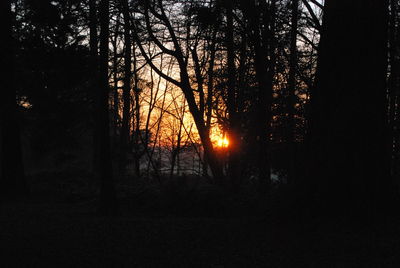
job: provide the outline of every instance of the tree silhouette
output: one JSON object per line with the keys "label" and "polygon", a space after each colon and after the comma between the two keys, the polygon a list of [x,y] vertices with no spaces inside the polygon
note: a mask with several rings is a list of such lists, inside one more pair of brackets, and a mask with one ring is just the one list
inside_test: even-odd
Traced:
{"label": "tree silhouette", "polygon": [[[313,89],[311,97],[311,158],[310,173],[316,188],[317,196],[329,204],[342,208],[356,206],[367,209],[373,204],[381,200],[388,195],[390,180],[388,152],[388,128],[386,110],[387,22],[387,1],[354,1],[327,1],[324,12],[315,88]],[[370,20],[373,16],[375,21]]]}
{"label": "tree silhouette", "polygon": [[121,165],[120,169],[124,172],[126,165],[126,156],[128,149],[127,147],[129,143],[130,131],[129,123],[130,121],[130,108],[131,104],[130,100],[131,96],[131,76],[132,54],[132,46],[130,28],[131,30],[130,23],[131,19],[130,16],[129,5],[127,0],[122,0],[121,3],[124,20],[124,38],[125,44],[124,53],[125,51],[124,60],[124,77],[123,100],[123,114],[121,132]]}
{"label": "tree silhouette", "polygon": [[109,26],[109,0],[101,0],[99,9],[100,25],[100,47],[99,70],[99,82],[97,110],[98,116],[99,117],[97,129],[99,136],[98,144],[99,162],[98,170],[100,175],[101,185],[100,197],[99,212],[103,214],[112,214],[116,212],[116,196],[114,183],[113,179],[112,164],[110,150],[109,122],[108,105],[109,86],[108,75],[108,66],[109,58],[108,60]]}
{"label": "tree silhouette", "polygon": [[11,10],[11,1],[6,0],[1,2],[1,14],[4,19],[4,24],[1,28],[2,30],[1,35],[4,38],[0,47],[2,60],[6,70],[1,72],[0,81],[3,93],[1,99],[0,108],[1,124],[0,122],[1,132],[0,131],[1,142],[0,146],[1,158],[0,200],[1,198],[21,196],[28,194],[28,190],[25,178],[21,147],[18,110],[16,101],[17,97],[15,83],[15,53],[14,49],[15,43],[12,34],[12,30],[13,20]]}

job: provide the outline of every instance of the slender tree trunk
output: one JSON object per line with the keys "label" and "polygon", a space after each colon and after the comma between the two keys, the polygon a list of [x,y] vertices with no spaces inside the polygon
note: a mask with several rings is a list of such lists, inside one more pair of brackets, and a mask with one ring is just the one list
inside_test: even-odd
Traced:
{"label": "slender tree trunk", "polygon": [[288,183],[292,183],[295,177],[296,165],[296,144],[295,135],[296,131],[295,110],[295,106],[297,97],[296,92],[296,82],[297,60],[297,40],[298,20],[298,16],[299,0],[292,0],[292,8],[290,42],[290,50],[289,67],[289,71],[287,97],[287,108],[288,116],[286,134],[286,141],[288,148]]}
{"label": "slender tree trunk", "polygon": [[90,79],[91,95],[93,98],[93,121],[94,125],[93,130],[93,160],[92,164],[93,174],[97,177],[99,176],[99,172],[98,168],[99,164],[99,150],[98,152],[99,144],[99,134],[97,131],[97,127],[99,123],[97,115],[98,95],[99,86],[98,79],[98,45],[97,22],[97,7],[96,0],[89,0],[89,22],[90,38],[89,42],[90,50],[90,67],[91,77]]}
{"label": "slender tree trunk", "polygon": [[[179,155],[181,148],[181,138],[182,134],[183,120],[179,122],[179,128],[177,136],[177,142],[176,147],[172,145],[171,166],[170,178],[172,178],[174,174],[174,171],[177,161],[179,161]],[[177,174],[179,177],[179,166],[177,169]]]}
{"label": "slender tree trunk", "polygon": [[1,47],[0,51],[3,65],[5,68],[0,75],[0,84],[3,89],[0,101],[0,136],[1,140],[0,147],[0,165],[1,170],[0,187],[0,200],[11,197],[23,196],[28,194],[28,189],[24,174],[24,167],[22,157],[22,153],[20,131],[18,121],[16,98],[16,90],[14,81],[15,77],[15,68],[14,64],[15,58],[14,44],[12,36],[12,22],[11,1],[6,0],[1,2],[1,14],[4,20],[1,35],[3,39],[1,43]]}
{"label": "slender tree trunk", "polygon": [[[158,5],[161,10],[161,14],[157,14],[158,18],[164,22],[174,44],[174,50],[172,54],[178,63],[180,72],[180,81],[178,82],[173,78],[166,75],[152,62],[145,50],[141,44],[137,29],[133,26],[133,32],[138,45],[141,52],[151,67],[159,74],[168,81],[180,87],[186,98],[189,108],[189,110],[192,115],[198,131],[205,153],[205,157],[216,180],[221,184],[223,177],[223,172],[216,155],[205,123],[204,116],[197,105],[195,94],[190,81],[187,62],[173,28],[164,10],[162,5]],[[151,36],[151,38],[163,52],[171,53],[171,51],[167,48],[153,35],[153,31],[149,22],[149,12],[154,14],[156,13],[148,1],[144,3],[145,10],[145,20],[147,29]]]}
{"label": "slender tree trunk", "polygon": [[248,135],[243,135],[243,131],[242,127],[245,125],[244,118],[246,118],[246,112],[242,112],[246,110],[247,91],[249,87],[247,82],[248,74],[247,75],[248,66],[247,62],[250,55],[249,45],[248,32],[252,28],[245,24],[245,26],[242,30],[241,34],[241,38],[239,52],[239,62],[237,70],[237,111],[239,112],[238,116],[241,124],[237,126],[241,131],[241,135],[240,140],[241,144],[240,151],[241,149],[240,164],[239,185],[245,178],[250,178],[243,171],[247,169],[253,164],[251,157],[246,157],[253,154],[254,150],[249,150],[248,146],[246,149],[246,142],[243,142],[242,137],[246,136],[247,139],[252,136],[254,137],[254,132],[250,131]]}
{"label": "slender tree trunk", "polygon": [[113,90],[113,116],[111,124],[112,132],[112,142],[111,147],[113,150],[112,155],[119,155],[120,149],[120,145],[118,139],[119,104],[120,103],[119,99],[118,84],[119,80],[118,75],[118,42],[120,23],[121,25],[119,18],[120,14],[118,14],[116,19],[115,26],[114,39],[111,41],[113,49],[112,61],[113,71],[112,70],[114,87]]}
{"label": "slender tree trunk", "polygon": [[118,40],[120,24],[119,15],[118,13],[116,21],[114,39],[112,40],[113,54],[112,58],[113,74],[113,82],[114,86],[113,91],[113,122],[111,123],[113,135],[112,139],[112,143],[113,153],[118,155],[120,146],[122,144],[118,144],[118,132],[119,110],[119,105],[120,107],[118,80],[119,80],[118,75]]}
{"label": "slender tree trunk", "polygon": [[390,71],[388,92],[389,98],[389,118],[391,137],[390,146],[392,159],[392,166],[391,170],[393,179],[399,189],[400,185],[400,171],[398,166],[400,157],[399,152],[400,147],[399,142],[400,142],[399,131],[399,111],[398,109],[399,105],[400,83],[400,64],[399,53],[398,53],[400,46],[398,42],[399,41],[400,27],[397,26],[398,20],[398,1],[390,0],[390,7],[391,11],[390,18],[389,41],[390,55],[389,61],[390,67]]}
{"label": "slender tree trunk", "polygon": [[233,10],[232,1],[227,1],[226,13],[227,17],[226,42],[227,46],[228,80],[228,96],[227,107],[229,114],[229,144],[228,151],[229,149],[228,170],[228,176],[235,191],[239,188],[240,161],[240,139],[239,128],[240,124],[238,116],[236,98],[236,74],[235,76],[236,69],[234,60],[235,56],[233,24]]}
{"label": "slender tree trunk", "polygon": [[[206,125],[208,136],[210,136],[211,127],[212,111],[212,107],[214,91],[214,70],[216,50],[216,33],[217,35],[216,25],[214,25],[211,43],[209,50],[210,52],[210,59],[208,68],[207,73],[208,77],[207,86],[207,95],[205,104],[206,108]],[[203,175],[208,178],[208,170],[209,166],[203,152]]]}
{"label": "slender tree trunk", "polygon": [[124,174],[126,166],[126,157],[127,157],[130,132],[130,125],[129,127],[130,119],[130,109],[131,105],[130,101],[131,85],[131,67],[132,63],[131,56],[131,52],[132,46],[130,30],[130,14],[128,2],[127,0],[122,0],[122,8],[124,20],[124,36],[125,44],[124,67],[124,77],[123,100],[123,114],[121,132],[121,149],[120,170],[121,174]]}
{"label": "slender tree trunk", "polygon": [[109,23],[109,0],[101,0],[100,5],[100,50],[99,77],[100,85],[98,95],[98,112],[99,122],[97,130],[99,134],[99,164],[98,168],[100,172],[101,188],[100,197],[99,212],[108,215],[116,212],[116,197],[115,188],[112,171],[112,164],[110,150],[110,138],[108,97],[109,97],[108,65]]}
{"label": "slender tree trunk", "polygon": [[136,55],[134,52],[133,58],[134,80],[134,104],[135,102],[134,109],[135,118],[134,123],[135,121],[134,128],[134,163],[135,173],[137,177],[137,178],[141,177],[140,166],[140,160],[143,154],[144,153],[140,151],[139,142],[142,139],[140,129],[140,90],[138,81],[139,81],[137,70],[137,60]]}
{"label": "slender tree trunk", "polygon": [[[275,18],[275,1],[273,1],[268,8],[262,0],[260,5],[252,5],[248,15],[252,31],[251,38],[255,51],[255,62],[256,76],[258,84],[258,90],[256,96],[256,120],[254,121],[255,143],[257,146],[257,164],[259,176],[260,188],[260,193],[265,193],[269,191],[271,180],[271,171],[269,145],[270,141],[270,128],[272,115],[271,111],[272,101],[272,83],[275,65],[274,28]],[[269,60],[266,56],[269,55]]]}

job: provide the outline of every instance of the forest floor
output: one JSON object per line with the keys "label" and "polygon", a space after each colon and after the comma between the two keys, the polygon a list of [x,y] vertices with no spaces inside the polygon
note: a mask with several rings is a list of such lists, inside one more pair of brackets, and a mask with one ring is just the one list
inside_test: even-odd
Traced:
{"label": "forest floor", "polygon": [[[158,195],[138,193],[133,197],[121,197],[119,203],[120,210],[117,216],[109,217],[101,217],[96,214],[97,201],[93,198],[73,199],[55,195],[47,196],[42,193],[32,196],[29,200],[5,203],[0,208],[0,267],[400,267],[400,219],[392,217],[381,217],[372,224],[356,218],[350,220],[346,218],[314,219],[301,213],[289,212],[272,207],[258,207],[253,203],[230,200],[226,208],[217,202],[215,198],[196,199],[204,204],[197,206],[195,201],[186,202],[181,198],[171,201],[154,202]],[[209,200],[209,205],[204,205],[205,199]]]}

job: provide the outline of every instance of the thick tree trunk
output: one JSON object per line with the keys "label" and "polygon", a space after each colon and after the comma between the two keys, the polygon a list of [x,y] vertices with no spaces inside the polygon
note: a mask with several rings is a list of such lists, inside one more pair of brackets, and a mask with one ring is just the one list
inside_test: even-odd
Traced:
{"label": "thick tree trunk", "polygon": [[0,11],[4,19],[1,36],[3,37],[0,50],[2,62],[5,68],[0,75],[0,84],[3,89],[0,101],[0,139],[0,166],[1,173],[0,184],[0,199],[21,196],[28,194],[28,188],[25,180],[19,127],[18,123],[15,82],[14,84],[15,74],[14,59],[15,55],[12,34],[12,24],[11,1],[1,1]]}
{"label": "thick tree trunk", "polygon": [[209,133],[204,120],[204,114],[200,110],[197,105],[193,91],[190,82],[189,75],[187,70],[187,66],[185,62],[181,51],[179,50],[176,57],[180,68],[180,86],[184,94],[186,100],[188,104],[190,113],[192,115],[202,143],[204,150],[204,156],[206,160],[217,183],[220,184],[223,182],[224,175],[219,161],[217,157],[210,138]]}
{"label": "thick tree trunk", "polygon": [[389,192],[390,161],[389,157],[386,95],[387,41],[387,14],[388,10],[386,1],[366,0],[331,0],[326,2],[323,27],[319,51],[319,55],[315,88],[311,96],[311,148],[312,160],[310,168],[310,174],[316,189],[317,198],[320,204],[325,204],[338,208],[348,208],[352,206],[367,209],[381,201]]}
{"label": "thick tree trunk", "polygon": [[99,77],[100,85],[98,95],[98,112],[99,122],[97,130],[99,135],[99,164],[98,168],[100,172],[101,186],[99,210],[100,213],[108,215],[116,212],[116,197],[112,171],[112,164],[110,152],[109,113],[108,101],[109,93],[108,68],[108,55],[109,33],[109,0],[101,0],[100,5],[100,50]]}
{"label": "thick tree trunk", "polygon": [[200,112],[198,108],[193,94],[193,90],[190,85],[188,76],[187,72],[181,72],[182,90],[188,103],[189,109],[192,115],[202,143],[204,150],[204,156],[206,160],[217,183],[221,184],[224,177],[221,166],[217,157],[214,150],[209,134],[208,130],[205,124],[203,116]]}

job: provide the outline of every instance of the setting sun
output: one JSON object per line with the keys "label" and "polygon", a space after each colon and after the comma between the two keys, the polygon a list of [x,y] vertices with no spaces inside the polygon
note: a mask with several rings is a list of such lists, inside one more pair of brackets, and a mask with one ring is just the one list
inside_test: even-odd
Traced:
{"label": "setting sun", "polygon": [[217,146],[219,147],[223,147],[225,148],[229,146],[229,140],[225,137],[221,138],[219,138],[217,142]]}

